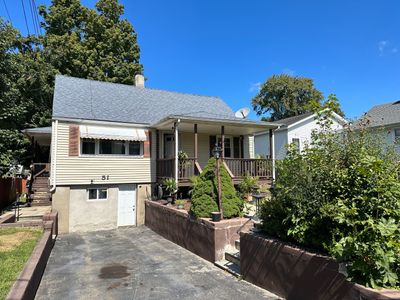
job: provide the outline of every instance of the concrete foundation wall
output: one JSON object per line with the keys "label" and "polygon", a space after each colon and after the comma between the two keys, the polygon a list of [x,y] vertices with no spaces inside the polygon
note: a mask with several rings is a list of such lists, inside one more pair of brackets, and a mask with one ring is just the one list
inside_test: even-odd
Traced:
{"label": "concrete foundation wall", "polygon": [[180,210],[151,201],[146,201],[145,220],[145,225],[165,238],[179,245],[209,261],[214,262],[222,259],[226,248],[233,247],[235,242],[239,237],[239,230],[247,231],[252,225],[246,218],[240,218],[225,220],[218,222],[212,222],[205,218],[197,219],[190,217],[185,210]]}
{"label": "concrete foundation wall", "polygon": [[[84,186],[58,187],[52,197],[52,206],[59,214],[58,225],[60,233],[77,232],[81,232],[112,229],[117,228],[118,212],[118,197],[119,187],[124,185],[106,185],[96,186],[98,185],[88,186]],[[136,225],[143,225],[145,217],[145,200],[151,196],[151,184],[137,184],[136,201]],[[108,196],[107,200],[98,200],[92,201],[88,200],[87,187],[104,187],[108,189]]]}
{"label": "concrete foundation wall", "polygon": [[65,233],[69,232],[69,216],[70,194],[70,187],[57,187],[56,190],[52,196],[52,208],[59,213],[58,220],[58,229],[60,233]]}

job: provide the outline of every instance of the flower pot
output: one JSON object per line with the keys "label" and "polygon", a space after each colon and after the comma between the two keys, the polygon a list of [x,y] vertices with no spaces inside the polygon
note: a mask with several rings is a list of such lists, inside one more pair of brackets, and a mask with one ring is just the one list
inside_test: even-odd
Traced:
{"label": "flower pot", "polygon": [[213,222],[217,222],[221,221],[221,213],[219,212],[213,212],[212,211],[211,216]]}

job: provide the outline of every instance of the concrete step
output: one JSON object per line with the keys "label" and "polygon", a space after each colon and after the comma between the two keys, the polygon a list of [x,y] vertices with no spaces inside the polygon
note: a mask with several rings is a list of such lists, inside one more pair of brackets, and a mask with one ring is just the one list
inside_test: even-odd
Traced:
{"label": "concrete step", "polygon": [[47,200],[51,199],[51,195],[49,194],[42,195],[40,194],[32,194],[31,197],[33,200]]}
{"label": "concrete step", "polygon": [[235,264],[240,267],[240,252],[225,252],[225,258],[226,260]]}
{"label": "concrete step", "polygon": [[32,207],[37,206],[51,206],[51,201],[47,200],[49,201],[37,200],[33,200],[31,203],[31,205]]}
{"label": "concrete step", "polygon": [[240,251],[240,239],[236,240],[235,241],[235,246],[236,250]]}
{"label": "concrete step", "polygon": [[225,260],[221,260],[214,263],[215,265],[224,270],[228,272],[234,276],[238,278],[242,277],[241,276],[240,271],[240,267],[237,265],[229,261]]}
{"label": "concrete step", "polygon": [[48,186],[42,187],[37,187],[33,186],[32,189],[32,191],[37,192],[47,192],[49,191],[49,187]]}

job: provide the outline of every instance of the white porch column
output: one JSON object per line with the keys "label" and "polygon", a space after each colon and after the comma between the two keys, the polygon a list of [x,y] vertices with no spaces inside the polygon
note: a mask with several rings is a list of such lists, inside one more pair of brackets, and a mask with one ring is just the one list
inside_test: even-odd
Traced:
{"label": "white porch column", "polygon": [[179,178],[179,168],[178,151],[179,151],[178,146],[179,145],[178,141],[179,131],[178,133],[178,128],[180,121],[180,119],[179,119],[175,122],[174,127],[174,138],[175,144],[174,151],[175,165],[174,172],[176,185],[178,188]]}
{"label": "white porch column", "polygon": [[272,164],[272,176],[273,182],[275,179],[275,147],[274,134],[274,130],[270,130],[271,135],[270,133],[271,140],[270,145],[271,149],[270,149]]}

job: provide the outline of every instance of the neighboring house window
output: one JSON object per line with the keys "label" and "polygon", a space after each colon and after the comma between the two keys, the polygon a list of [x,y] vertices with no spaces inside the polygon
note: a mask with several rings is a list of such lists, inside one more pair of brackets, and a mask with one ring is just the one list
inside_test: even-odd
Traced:
{"label": "neighboring house window", "polygon": [[396,144],[400,144],[400,128],[396,128],[398,129],[394,129],[395,135],[395,142]]}
{"label": "neighboring house window", "polygon": [[83,138],[81,140],[81,155],[120,155],[125,156],[123,155],[136,156],[142,156],[144,149],[144,143],[137,141],[130,141],[108,140],[99,140]]}
{"label": "neighboring house window", "polygon": [[88,200],[94,201],[95,200],[107,200],[107,198],[108,190],[105,188],[90,188],[86,191],[88,192]]}
{"label": "neighboring house window", "polygon": [[83,140],[82,138],[82,154],[93,155],[95,154],[95,149],[96,141],[93,139],[88,139],[84,138]]}
{"label": "neighboring house window", "polygon": [[300,150],[300,139],[298,138],[292,138],[292,144],[293,144],[295,149],[296,149],[299,154]]}

